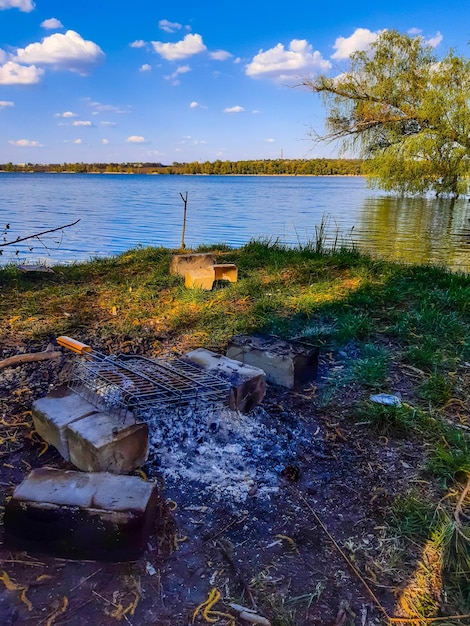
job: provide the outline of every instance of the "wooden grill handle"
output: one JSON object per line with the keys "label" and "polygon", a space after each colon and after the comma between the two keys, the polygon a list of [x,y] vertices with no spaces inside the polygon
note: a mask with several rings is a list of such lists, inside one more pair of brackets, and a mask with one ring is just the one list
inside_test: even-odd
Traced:
{"label": "wooden grill handle", "polygon": [[61,336],[57,338],[57,343],[61,346],[79,354],[89,353],[92,352],[92,347],[72,338],[65,336]]}

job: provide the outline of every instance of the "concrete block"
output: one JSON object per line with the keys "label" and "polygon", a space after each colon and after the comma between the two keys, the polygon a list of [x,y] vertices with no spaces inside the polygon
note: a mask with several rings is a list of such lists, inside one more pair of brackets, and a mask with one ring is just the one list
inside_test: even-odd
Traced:
{"label": "concrete block", "polygon": [[212,265],[210,268],[205,268],[194,270],[186,270],[184,275],[185,281],[185,287],[191,289],[198,288],[210,291],[212,290],[213,284],[215,277],[215,273]]}
{"label": "concrete block", "polygon": [[21,549],[43,552],[48,552],[67,557],[114,560],[136,559],[147,545],[148,537],[154,530],[160,504],[156,485],[134,476],[119,476],[107,473],[86,473],[48,468],[41,468],[32,471],[26,479],[15,489],[12,497],[6,506],[4,520],[7,542]]}
{"label": "concrete block", "polygon": [[214,275],[215,280],[226,280],[232,282],[237,282],[238,278],[238,267],[234,264],[216,264],[213,266],[215,277]]}
{"label": "concrete block", "polygon": [[123,417],[101,413],[97,413],[73,422],[66,429],[71,462],[79,469],[89,472],[109,472],[117,474],[126,474],[139,467],[145,462],[148,456],[148,424],[137,422],[130,414]]}
{"label": "concrete block", "polygon": [[262,369],[245,364],[227,357],[202,348],[186,353],[185,358],[202,367],[207,371],[218,375],[230,384],[230,391],[229,400],[230,408],[246,413],[262,402],[266,392],[266,380],[265,373]]}
{"label": "concrete block", "polygon": [[193,253],[173,255],[170,262],[170,274],[176,274],[185,277],[185,272],[189,270],[196,271],[204,269],[213,266],[216,261],[216,253]]}
{"label": "concrete block", "polygon": [[265,370],[267,381],[290,389],[299,388],[315,380],[318,368],[319,350],[300,341],[284,341],[276,337],[269,336],[265,337],[239,335],[232,338],[229,342],[227,352],[228,357]]}
{"label": "concrete block", "polygon": [[70,457],[66,430],[67,426],[84,417],[97,412],[97,408],[75,393],[65,386],[61,386],[51,392],[46,396],[33,402],[32,409],[32,414],[34,426],[39,435],[47,442],[55,447],[64,459],[68,461]]}

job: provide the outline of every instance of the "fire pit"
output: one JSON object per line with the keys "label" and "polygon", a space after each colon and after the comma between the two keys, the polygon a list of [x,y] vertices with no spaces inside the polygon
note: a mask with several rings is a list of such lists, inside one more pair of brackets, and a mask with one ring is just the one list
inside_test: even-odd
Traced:
{"label": "fire pit", "polygon": [[105,356],[68,337],[58,337],[58,343],[81,355],[75,364],[69,386],[103,412],[111,412],[123,416],[130,412],[140,421],[149,425],[149,457],[143,468],[149,477],[163,476],[167,491],[177,497],[209,503],[223,502],[235,508],[249,497],[268,500],[278,492],[281,476],[312,443],[312,434],[296,413],[281,411],[274,417],[259,405],[246,414],[228,407],[230,383],[181,358],[165,362],[132,355]]}

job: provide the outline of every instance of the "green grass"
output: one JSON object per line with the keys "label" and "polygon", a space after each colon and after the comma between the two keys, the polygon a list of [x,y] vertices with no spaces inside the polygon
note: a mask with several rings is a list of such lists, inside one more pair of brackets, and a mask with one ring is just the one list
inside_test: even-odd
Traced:
{"label": "green grass", "polygon": [[381,404],[368,402],[364,401],[355,405],[353,413],[353,418],[359,422],[367,422],[378,434],[386,436],[392,436],[400,438],[410,434],[417,429],[420,417],[415,409],[407,406],[389,406]]}
{"label": "green grass", "polygon": [[436,511],[436,507],[430,502],[425,500],[415,492],[411,492],[398,496],[393,503],[389,519],[389,524],[393,531],[412,539],[419,541],[424,541],[429,539],[434,530],[438,527],[439,521]]}
{"label": "green grass", "polygon": [[446,404],[452,396],[454,385],[452,379],[442,373],[437,372],[431,375],[422,383],[418,387],[418,394],[421,400],[427,402],[434,407],[440,407]]}
{"label": "green grass", "polygon": [[456,429],[447,428],[440,438],[435,442],[429,458],[429,469],[435,477],[445,484],[452,484],[453,480],[458,480],[470,474],[470,438],[464,433]]}
{"label": "green grass", "polygon": [[366,344],[363,349],[363,353],[361,358],[356,360],[353,366],[353,374],[354,378],[357,382],[366,386],[374,390],[379,390],[384,386],[389,370],[391,357],[389,352],[384,348],[375,346],[371,344]]}

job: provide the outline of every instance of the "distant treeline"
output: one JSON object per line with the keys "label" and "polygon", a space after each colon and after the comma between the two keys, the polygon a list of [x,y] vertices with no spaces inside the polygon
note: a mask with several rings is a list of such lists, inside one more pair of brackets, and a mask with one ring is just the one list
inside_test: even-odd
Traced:
{"label": "distant treeline", "polygon": [[319,158],[317,159],[298,159],[290,160],[286,159],[264,160],[230,161],[198,162],[182,163],[175,162],[171,165],[165,165],[161,163],[97,163],[27,164],[15,164],[11,163],[0,164],[0,170],[9,172],[70,173],[96,173],[160,174],[175,175],[313,175],[317,176],[330,175],[360,175],[362,171],[362,161],[358,159],[333,159]]}

